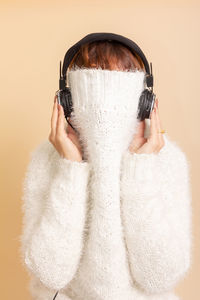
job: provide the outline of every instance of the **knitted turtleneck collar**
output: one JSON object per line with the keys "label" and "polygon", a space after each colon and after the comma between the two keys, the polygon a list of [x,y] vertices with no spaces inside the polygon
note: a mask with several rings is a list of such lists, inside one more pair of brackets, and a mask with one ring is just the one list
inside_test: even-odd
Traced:
{"label": "knitted turtleneck collar", "polygon": [[81,68],[77,68],[73,70],[70,70],[68,75],[71,91],[74,110],[71,117],[72,124],[77,129],[80,134],[79,138],[82,143],[86,158],[90,160],[102,157],[109,159],[109,155],[113,156],[113,152],[120,154],[127,148],[135,131],[137,123],[137,109],[140,95],[144,87],[144,72],[139,70],[133,71],[124,71],[96,69]]}
{"label": "knitted turtleneck collar", "polygon": [[[98,69],[80,69],[69,72],[69,81],[71,89],[74,111],[72,118],[73,126],[79,131],[85,154],[91,169],[90,185],[89,189],[90,193],[91,207],[88,212],[87,227],[88,231],[85,236],[84,255],[77,274],[75,281],[71,282],[74,288],[81,288],[94,299],[103,299],[103,295],[107,295],[104,299],[120,299],[129,291],[130,280],[127,270],[128,267],[122,232],[120,212],[120,169],[122,154],[126,149],[135,131],[137,120],[137,110],[139,97],[144,87],[144,73],[140,71],[132,72],[114,71]],[[91,286],[96,286],[100,294],[93,290],[89,291],[86,282],[90,282]],[[106,264],[107,270],[101,267]],[[115,281],[115,288],[112,286]],[[117,247],[117,252],[113,252]],[[103,281],[98,279],[103,277]]]}

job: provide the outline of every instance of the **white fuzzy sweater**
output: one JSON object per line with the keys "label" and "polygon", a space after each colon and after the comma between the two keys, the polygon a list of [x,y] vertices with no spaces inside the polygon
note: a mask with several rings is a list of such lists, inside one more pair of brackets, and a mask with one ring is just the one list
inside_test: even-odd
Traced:
{"label": "white fuzzy sweater", "polygon": [[[106,151],[107,156],[112,153],[107,161],[102,153],[98,156],[94,143],[88,143],[88,160],[77,162],[62,158],[48,140],[44,140],[32,151],[23,186],[23,231],[21,235],[21,245],[20,252],[22,263],[26,266],[30,276],[29,289],[34,300],[52,300],[56,291],[60,290],[55,300],[179,300],[173,290],[178,282],[183,279],[189,269],[191,262],[192,231],[191,227],[192,217],[189,164],[185,154],[178,145],[164,134],[165,145],[158,154],[131,154],[127,147],[125,151]],[[87,129],[92,136],[92,127]]]}

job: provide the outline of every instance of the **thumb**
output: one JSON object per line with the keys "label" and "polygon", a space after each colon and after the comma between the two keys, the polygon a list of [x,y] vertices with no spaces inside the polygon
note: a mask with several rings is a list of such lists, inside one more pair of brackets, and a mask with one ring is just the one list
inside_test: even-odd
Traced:
{"label": "thumb", "polygon": [[62,134],[63,134],[65,128],[65,124],[64,113],[62,105],[58,105],[58,116],[56,129],[56,133],[61,135]]}

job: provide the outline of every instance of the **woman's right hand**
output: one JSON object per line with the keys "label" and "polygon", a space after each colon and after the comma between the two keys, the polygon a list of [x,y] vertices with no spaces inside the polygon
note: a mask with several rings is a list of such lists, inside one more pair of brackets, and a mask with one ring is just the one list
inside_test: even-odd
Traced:
{"label": "woman's right hand", "polygon": [[[80,143],[78,137],[73,129],[67,122],[64,115],[64,111],[62,105],[57,104],[57,96],[55,96],[54,101],[53,111],[51,119],[51,131],[49,135],[49,140],[53,145],[62,157],[70,160],[75,161],[81,162],[82,160],[82,152]],[[66,133],[65,126],[65,121],[67,124],[67,131]]]}

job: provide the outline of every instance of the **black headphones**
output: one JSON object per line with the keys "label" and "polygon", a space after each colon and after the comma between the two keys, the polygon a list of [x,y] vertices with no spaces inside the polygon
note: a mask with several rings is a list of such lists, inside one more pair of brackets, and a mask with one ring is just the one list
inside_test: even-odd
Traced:
{"label": "black headphones", "polygon": [[104,33],[92,33],[87,35],[79,41],[69,48],[65,55],[63,65],[61,71],[61,66],[62,64],[60,60],[60,70],[59,89],[56,93],[58,99],[58,103],[62,105],[64,110],[64,114],[66,119],[69,124],[73,127],[68,120],[73,110],[73,105],[71,93],[70,88],[66,86],[67,78],[66,79],[67,70],[73,58],[83,44],[92,42],[105,40],[110,41],[117,41],[121,43],[127,47],[132,53],[136,52],[142,60],[145,67],[146,72],[145,77],[145,81],[147,88],[144,89],[140,96],[138,107],[138,112],[137,119],[142,120],[150,118],[151,111],[153,110],[156,95],[153,92],[153,85],[152,62],[149,69],[149,64],[144,54],[137,44],[131,40],[121,35],[116,34],[112,33]]}
{"label": "black headphones", "polygon": [[[70,88],[66,86],[67,78],[66,79],[67,70],[73,58],[83,44],[92,42],[105,40],[110,41],[117,41],[129,48],[132,53],[136,52],[140,57],[145,67],[146,72],[145,77],[145,81],[147,88],[143,90],[140,96],[138,107],[138,113],[137,118],[142,121],[146,118],[150,118],[151,111],[153,110],[156,95],[153,92],[153,83],[152,66],[152,62],[149,69],[149,64],[144,54],[137,44],[131,40],[121,35],[116,34],[112,33],[106,33],[92,33],[87,35],[75,44],[70,48],[68,50],[65,55],[64,60],[63,67],[60,60],[60,70],[59,89],[56,93],[58,99],[58,103],[62,105],[64,110],[64,114],[67,121],[73,129],[75,129],[69,121],[68,118],[73,110],[72,96],[71,95]],[[59,291],[57,291],[53,299],[55,299]]]}

